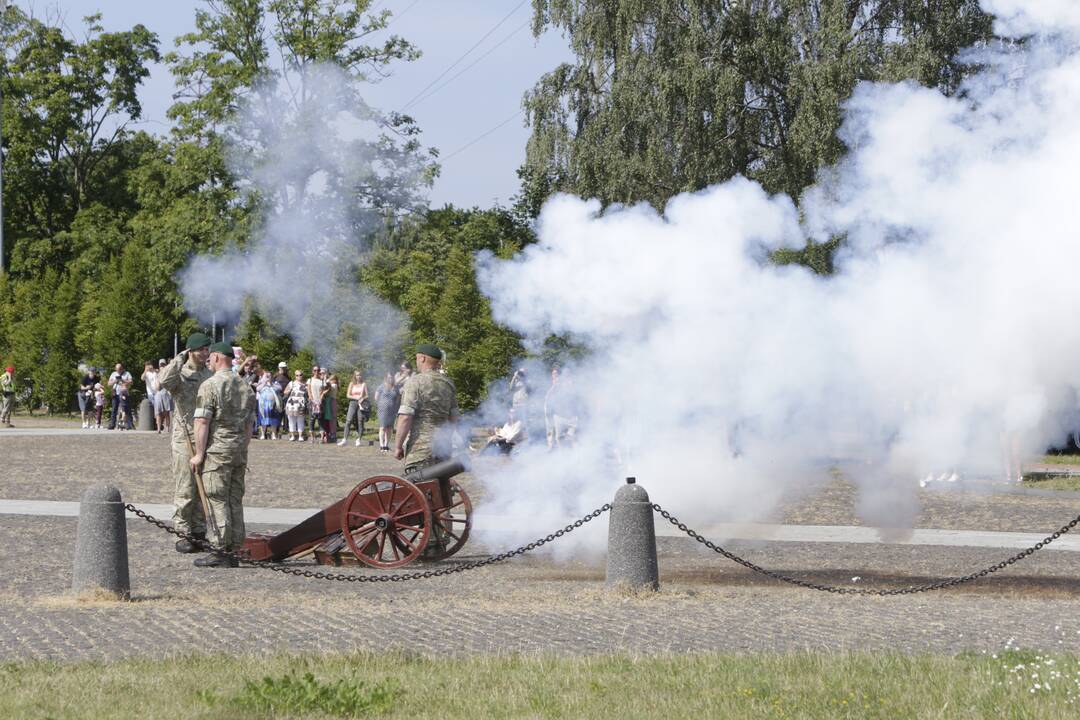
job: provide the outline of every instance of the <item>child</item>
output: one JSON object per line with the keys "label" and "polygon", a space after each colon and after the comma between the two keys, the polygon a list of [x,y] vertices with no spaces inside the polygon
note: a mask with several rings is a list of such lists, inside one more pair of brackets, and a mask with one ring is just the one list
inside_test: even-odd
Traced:
{"label": "child", "polygon": [[102,383],[95,383],[93,390],[96,424],[96,429],[101,429],[101,423],[105,399],[105,392]]}
{"label": "child", "polygon": [[129,403],[129,393],[126,384],[122,383],[117,383],[117,391],[119,394],[119,421],[117,427],[121,430],[128,429],[128,425],[130,416]]}

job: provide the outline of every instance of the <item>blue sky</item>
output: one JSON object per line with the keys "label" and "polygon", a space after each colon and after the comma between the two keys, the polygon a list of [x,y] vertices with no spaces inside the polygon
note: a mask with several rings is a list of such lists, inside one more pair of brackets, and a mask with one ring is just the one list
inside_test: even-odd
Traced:
{"label": "blue sky", "polygon": [[[515,172],[522,161],[528,132],[520,115],[458,154],[450,155],[519,111],[522,94],[544,73],[571,57],[564,37],[550,32],[537,41],[525,25],[531,16],[531,2],[516,0],[381,0],[375,7],[390,9],[396,16],[390,29],[420,47],[424,55],[415,62],[395,65],[391,77],[367,88],[368,103],[385,110],[402,108],[513,10],[511,16],[481,44],[439,81],[446,82],[498,43],[506,41],[441,90],[408,108],[423,130],[423,144],[440,148],[444,159],[442,173],[431,193],[432,205],[489,206],[498,201],[506,206],[519,187]],[[193,30],[194,12],[202,0],[20,0],[20,5],[41,17],[55,16],[58,10],[72,33],[82,35],[82,16],[101,11],[106,30],[126,29],[140,22],[158,35],[163,52],[172,48],[175,36]],[[165,115],[174,87],[166,67],[155,66],[140,95],[144,108],[145,129],[163,134],[168,128]]]}

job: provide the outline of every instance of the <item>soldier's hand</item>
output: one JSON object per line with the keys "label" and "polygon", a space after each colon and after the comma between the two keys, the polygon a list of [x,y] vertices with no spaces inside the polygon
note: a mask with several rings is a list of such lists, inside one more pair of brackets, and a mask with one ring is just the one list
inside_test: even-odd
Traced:
{"label": "soldier's hand", "polygon": [[399,460],[403,460],[405,455],[404,449],[401,447],[395,447],[394,457]]}
{"label": "soldier's hand", "polygon": [[194,472],[199,472],[200,469],[204,461],[204,454],[196,454],[191,457],[189,462],[191,467]]}

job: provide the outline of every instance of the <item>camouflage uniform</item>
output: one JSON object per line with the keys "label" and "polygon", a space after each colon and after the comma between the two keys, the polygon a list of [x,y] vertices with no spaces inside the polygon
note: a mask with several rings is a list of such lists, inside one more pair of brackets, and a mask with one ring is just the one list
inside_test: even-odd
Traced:
{"label": "camouflage uniform", "polygon": [[0,422],[9,426],[11,425],[11,416],[15,386],[14,379],[11,374],[6,371],[0,374]]}
{"label": "camouflage uniform", "polygon": [[459,415],[455,384],[449,377],[434,370],[411,375],[404,383],[398,415],[414,415],[413,423],[405,446],[405,474],[436,461],[446,454],[441,447],[436,447],[436,434],[440,427]]}
{"label": "camouflage uniform", "polygon": [[194,417],[209,419],[209,432],[202,476],[212,515],[216,521],[220,534],[218,538],[209,538],[214,544],[228,550],[237,550],[242,546],[245,536],[242,500],[244,492],[248,448],[256,415],[257,401],[249,383],[227,368],[217,372],[199,388]]}
{"label": "camouflage uniform", "polygon": [[193,414],[195,409],[198,390],[205,380],[214,374],[208,367],[198,368],[191,359],[185,364],[181,353],[161,371],[158,380],[160,387],[169,391],[173,397],[172,444],[173,474],[175,483],[173,524],[175,529],[201,536],[205,534],[206,528],[204,513],[196,488],[195,477],[190,465],[189,443],[194,444]]}

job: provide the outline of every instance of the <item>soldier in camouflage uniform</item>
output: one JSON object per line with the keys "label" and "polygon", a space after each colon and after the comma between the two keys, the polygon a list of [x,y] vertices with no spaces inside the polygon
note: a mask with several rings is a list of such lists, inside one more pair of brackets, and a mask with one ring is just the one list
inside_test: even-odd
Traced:
{"label": "soldier in camouflage uniform", "polygon": [[14,367],[8,366],[0,376],[0,422],[9,427],[13,427],[11,420],[11,416],[15,390]]}
{"label": "soldier in camouflage uniform", "polygon": [[[199,388],[194,415],[196,452],[190,462],[193,472],[202,467],[202,477],[209,503],[219,534],[211,539],[214,545],[229,551],[236,551],[242,546],[245,536],[242,500],[244,492],[248,450],[256,415],[257,401],[249,383],[232,370],[233,351],[229,344],[222,342],[210,346],[210,367],[215,373]],[[194,561],[200,567],[236,567],[236,560],[211,554]]]}
{"label": "soldier in camouflage uniform", "polygon": [[[191,454],[189,448],[194,444],[193,421],[197,393],[201,384],[213,374],[206,366],[211,340],[207,335],[198,332],[189,336],[185,344],[186,349],[174,358],[159,374],[159,385],[170,392],[173,398],[174,412],[172,426],[172,465],[175,484],[173,525],[178,530],[204,539],[206,531],[206,523],[202,506],[196,489],[195,478],[190,465]],[[183,538],[176,543],[176,551],[183,553],[193,553],[198,547]]]}
{"label": "soldier in camouflage uniform", "polygon": [[449,440],[438,434],[441,427],[457,422],[459,413],[455,385],[451,379],[439,371],[443,355],[442,350],[431,344],[423,344],[417,347],[416,362],[417,372],[409,377],[403,386],[401,403],[398,412],[395,445],[395,458],[404,459],[406,474],[442,459],[449,454]]}

